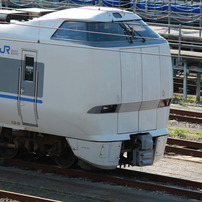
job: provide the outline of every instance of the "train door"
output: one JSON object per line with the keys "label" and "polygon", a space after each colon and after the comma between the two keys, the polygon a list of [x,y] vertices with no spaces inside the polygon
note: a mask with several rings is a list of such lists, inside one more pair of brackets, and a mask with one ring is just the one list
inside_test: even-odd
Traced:
{"label": "train door", "polygon": [[18,106],[19,114],[21,118],[23,125],[37,126],[37,121],[38,117],[37,112],[37,89],[38,81],[37,60],[37,53],[34,51],[22,51],[22,54],[21,67],[19,71],[19,79],[18,100]]}

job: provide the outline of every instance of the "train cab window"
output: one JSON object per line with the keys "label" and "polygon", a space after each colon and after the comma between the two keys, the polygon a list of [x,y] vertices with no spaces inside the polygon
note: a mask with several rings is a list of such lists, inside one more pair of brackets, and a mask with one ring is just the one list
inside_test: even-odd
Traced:
{"label": "train cab window", "polygon": [[107,42],[116,43],[120,44],[120,42],[126,42],[130,43],[139,42],[145,42],[147,38],[148,39],[158,38],[160,37],[158,34],[148,27],[148,25],[141,20],[136,20],[132,21],[109,22],[72,22],[66,21],[62,23],[62,24],[56,31],[52,36],[52,39],[63,40],[77,41],[90,43],[94,43]]}
{"label": "train cab window", "polygon": [[27,57],[26,55],[25,59],[24,70],[24,80],[26,81],[33,82],[34,78],[34,58],[32,57]]}
{"label": "train cab window", "polygon": [[125,36],[124,31],[120,25],[119,23],[89,23],[88,26],[88,30],[89,32],[88,37],[88,41],[95,42],[109,42],[122,41],[126,41],[126,37]]}
{"label": "train cab window", "polygon": [[121,26],[117,23],[96,22],[71,22],[65,21],[53,35],[52,37],[53,39],[70,40],[74,40],[90,42],[96,42],[115,41],[123,41],[127,40],[125,38],[124,31]]}
{"label": "train cab window", "polygon": [[127,22],[127,26],[128,24],[132,29],[134,31],[134,35],[144,37],[142,38],[149,39],[153,39],[161,37],[149,27],[145,22],[141,20],[136,20],[138,21],[133,21]]}
{"label": "train cab window", "polygon": [[64,39],[82,40],[82,41],[86,39],[86,35],[87,33],[85,31],[85,23],[81,22],[64,22],[55,33],[54,32],[53,38]]}

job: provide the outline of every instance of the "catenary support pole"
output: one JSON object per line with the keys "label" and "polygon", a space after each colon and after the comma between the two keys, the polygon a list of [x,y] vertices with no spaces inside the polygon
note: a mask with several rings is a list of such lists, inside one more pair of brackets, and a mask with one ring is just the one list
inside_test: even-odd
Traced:
{"label": "catenary support pole", "polygon": [[184,63],[184,71],[183,86],[183,99],[186,100],[187,100],[187,74],[188,76],[187,69],[187,64],[185,60]]}
{"label": "catenary support pole", "polygon": [[201,82],[201,72],[197,72],[197,76],[196,87],[196,101],[200,101],[200,96]]}

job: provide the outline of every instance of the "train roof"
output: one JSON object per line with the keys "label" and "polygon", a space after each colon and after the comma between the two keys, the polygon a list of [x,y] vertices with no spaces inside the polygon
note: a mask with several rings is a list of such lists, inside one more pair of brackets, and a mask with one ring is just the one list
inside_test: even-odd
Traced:
{"label": "train roof", "polygon": [[[75,21],[82,22],[115,22],[141,20],[139,16],[131,12],[115,8],[104,7],[93,6],[85,7],[71,8],[57,11],[51,10],[47,11],[41,10],[46,15],[43,15],[35,9],[20,9],[20,12],[26,12],[30,14],[23,15],[24,17],[29,16],[35,16],[28,19],[22,19],[19,17],[18,13],[12,13],[9,18],[9,15],[3,18],[11,20],[11,23],[6,23],[0,24],[0,37],[8,39],[24,40],[36,42],[40,40],[40,42],[45,41],[50,41],[52,36],[61,25],[66,21],[75,22]],[[31,18],[33,18],[32,20],[28,20]]]}
{"label": "train roof", "polygon": [[0,21],[5,21],[9,22],[12,20],[18,20],[23,21],[23,20],[27,21],[27,20],[35,18],[34,21],[55,20],[59,20],[59,21],[63,20],[82,21],[104,22],[122,21],[135,20],[141,19],[140,17],[131,12],[115,8],[104,7],[90,6],[89,7],[85,7],[71,8],[66,9],[57,11],[48,9],[34,8],[28,8],[12,10],[1,10],[0,15]]}
{"label": "train roof", "polygon": [[72,20],[81,21],[79,20],[86,21],[90,21],[105,22],[120,21],[137,20],[141,19],[140,17],[130,12],[115,8],[90,6],[92,7],[86,7],[72,8],[54,12],[48,14],[41,17],[41,20],[50,19],[61,19]]}

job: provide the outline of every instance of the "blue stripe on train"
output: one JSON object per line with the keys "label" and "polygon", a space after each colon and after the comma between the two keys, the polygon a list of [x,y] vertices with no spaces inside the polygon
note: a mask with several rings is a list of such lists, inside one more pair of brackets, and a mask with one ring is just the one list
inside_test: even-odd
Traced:
{"label": "blue stripe on train", "polygon": [[[9,99],[18,100],[18,97],[16,96],[1,94],[0,93],[0,98],[4,98]],[[20,97],[21,102],[22,101],[31,102],[35,102],[35,99],[29,98]],[[44,103],[43,102],[42,100],[38,100],[37,98],[36,102],[40,104]]]}

